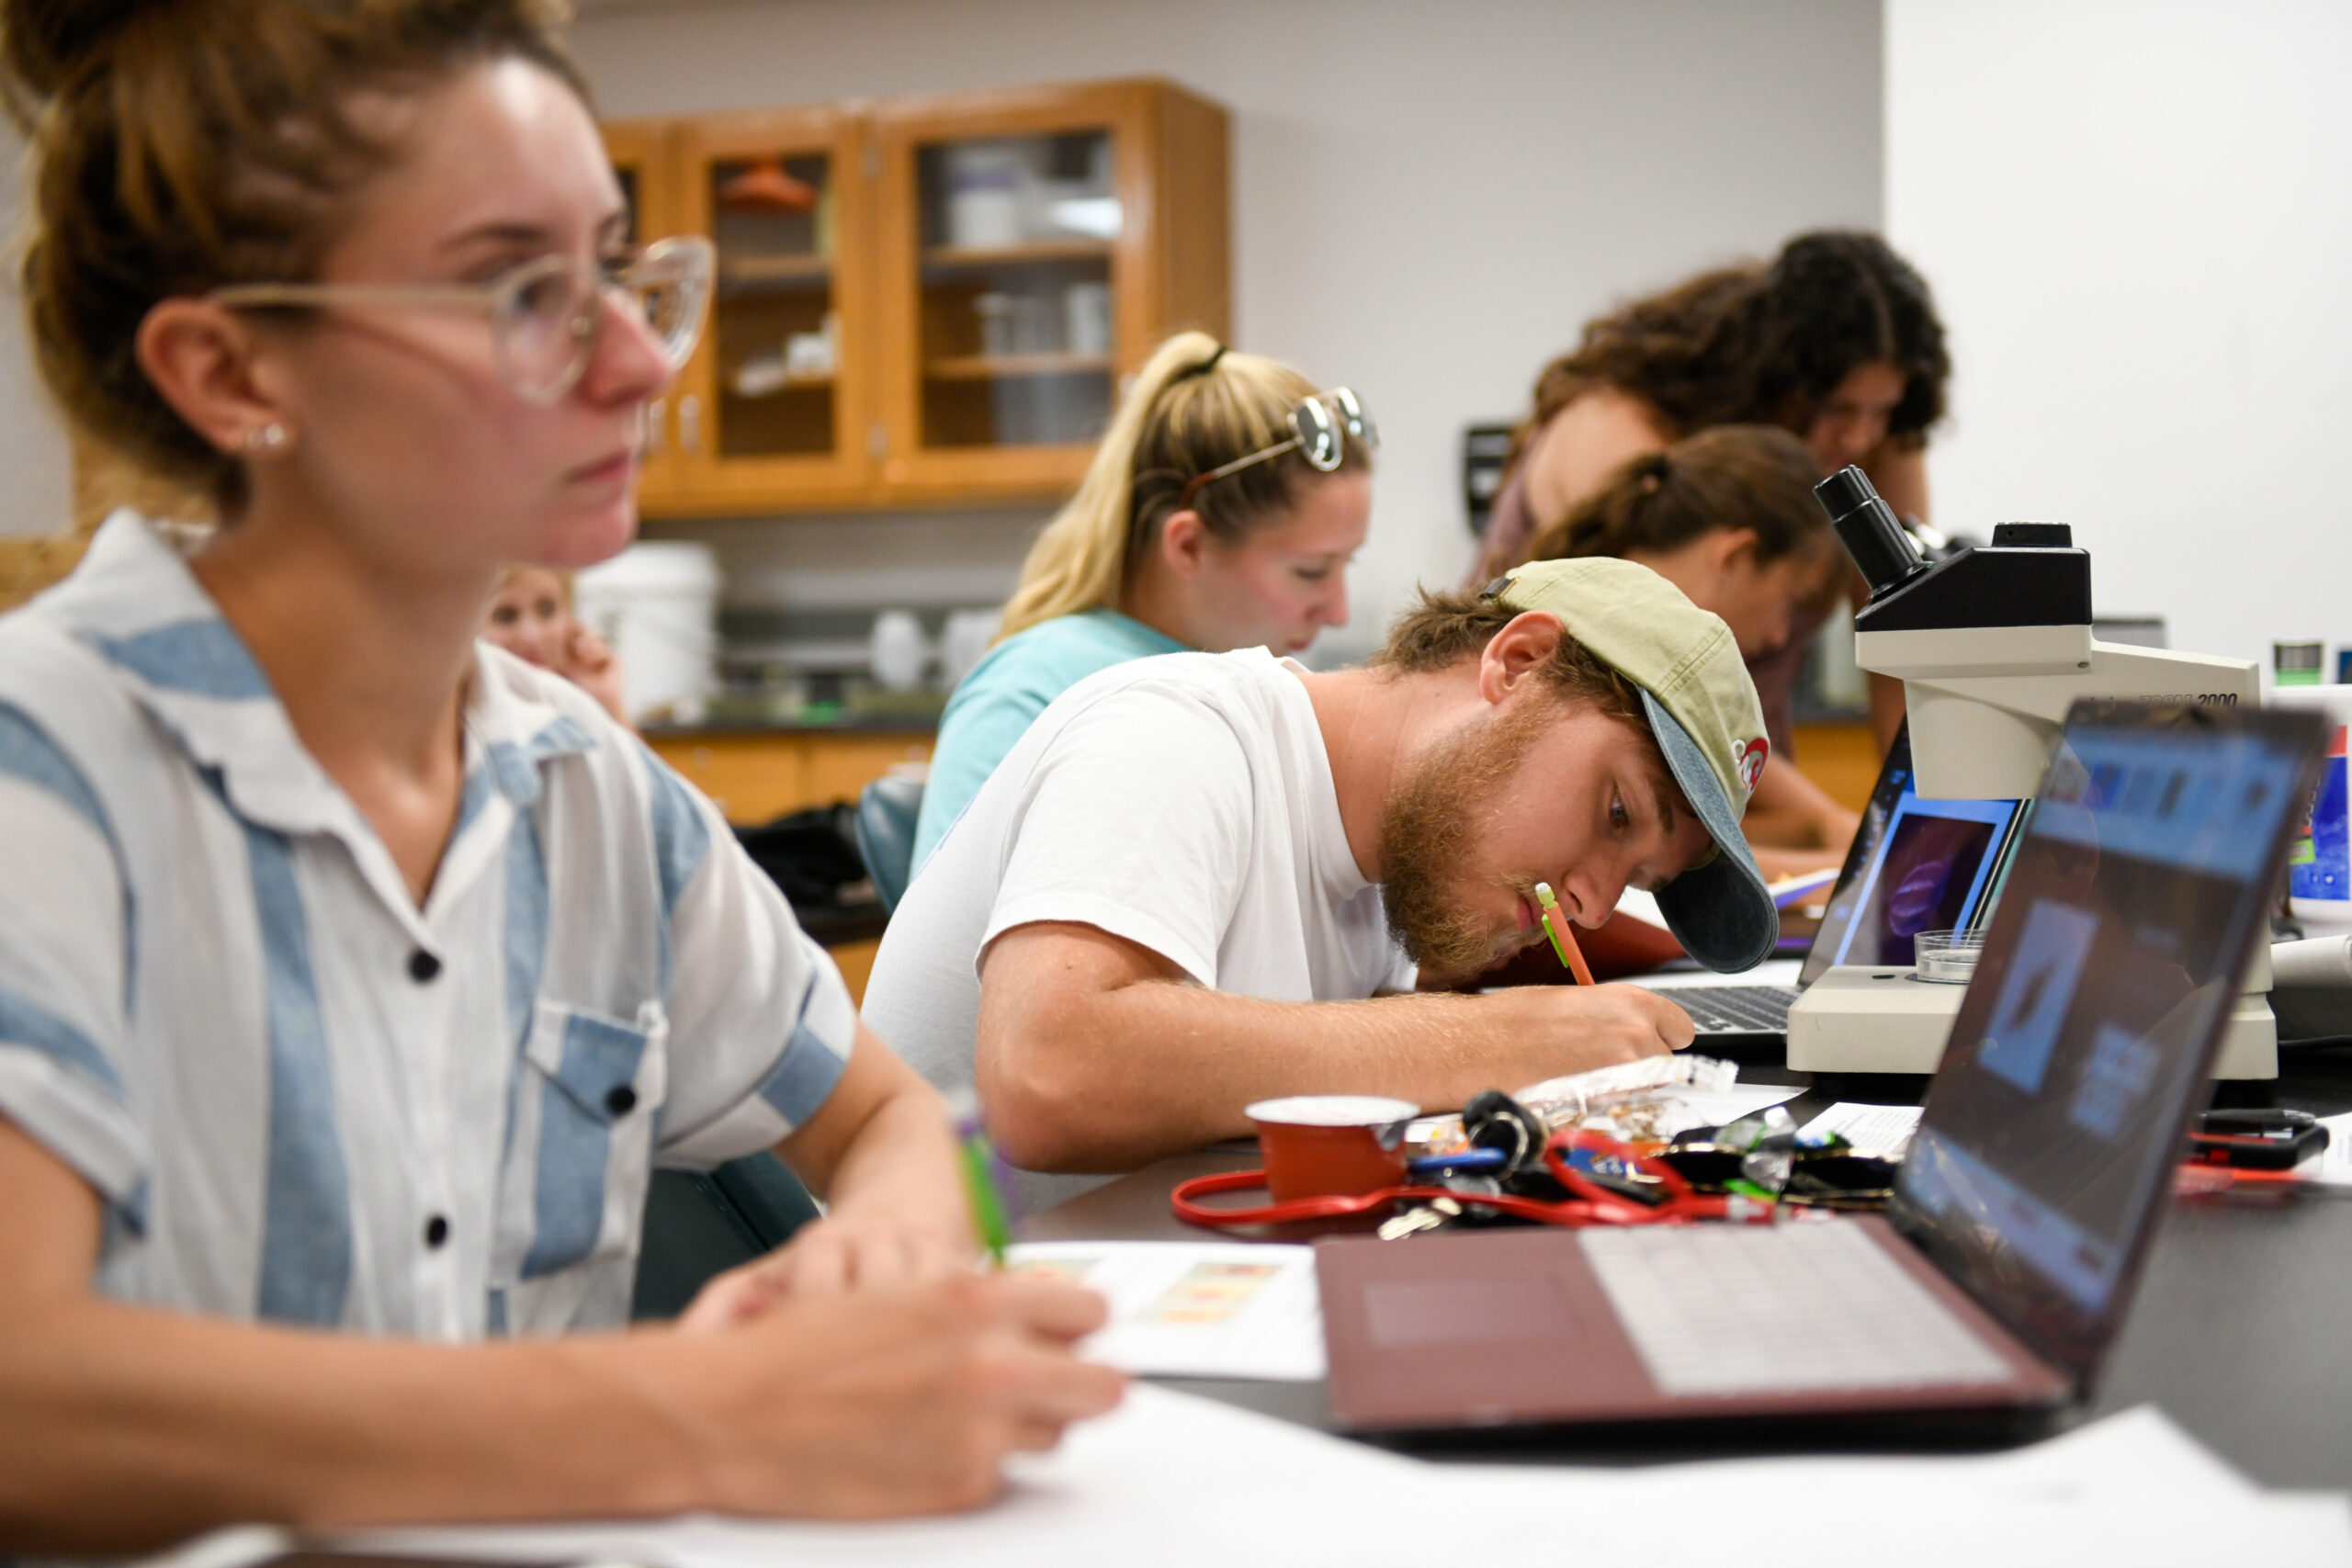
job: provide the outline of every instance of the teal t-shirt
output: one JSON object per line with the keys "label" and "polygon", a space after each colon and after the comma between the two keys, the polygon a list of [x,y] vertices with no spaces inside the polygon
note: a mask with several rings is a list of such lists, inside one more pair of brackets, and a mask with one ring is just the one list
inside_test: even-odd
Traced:
{"label": "teal t-shirt", "polygon": [[1101,670],[1141,657],[1188,650],[1186,645],[1112,609],[1102,608],[1050,619],[1010,637],[990,650],[958,683],[944,711],[919,814],[911,859],[918,871],[967,804],[1038,715],[1069,687]]}

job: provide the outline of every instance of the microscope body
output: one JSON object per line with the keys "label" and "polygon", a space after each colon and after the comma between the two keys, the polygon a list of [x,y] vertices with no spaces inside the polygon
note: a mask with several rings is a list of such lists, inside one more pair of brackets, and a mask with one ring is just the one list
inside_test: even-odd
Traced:
{"label": "microscope body", "polygon": [[[2089,559],[2064,524],[1998,525],[1991,546],[1965,548],[1931,563],[1921,558],[1857,468],[1826,479],[1816,491],[1874,593],[1856,618],[1856,658],[1861,668],[1905,681],[1916,789],[1923,797],[1955,799],[2029,799],[2036,793],[2068,707],[2080,696],[2103,696],[2221,705],[2255,705],[2260,701],[2257,669],[2252,661],[2098,642],[2093,637]],[[1801,997],[1788,1017],[1788,1066],[1810,1071],[1922,1073],[1935,1071],[1966,987],[1917,981],[1909,968],[1843,966],[1830,970]],[[2267,998],[2272,980],[2266,949],[2252,965],[2216,1070],[2221,1077],[2276,1077],[2278,1032]]]}
{"label": "microscope body", "polygon": [[2077,696],[2093,695],[2226,705],[2259,705],[2257,667],[2251,661],[2097,641],[2088,624],[2064,626],[1857,632],[1856,659],[1864,669],[1905,681],[1917,793],[1934,799],[2023,799],[2033,795],[2069,705]]}

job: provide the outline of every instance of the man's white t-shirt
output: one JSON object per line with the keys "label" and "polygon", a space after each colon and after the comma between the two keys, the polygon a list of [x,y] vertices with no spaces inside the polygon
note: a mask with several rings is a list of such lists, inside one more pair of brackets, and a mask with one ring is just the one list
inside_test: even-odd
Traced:
{"label": "man's white t-shirt", "polygon": [[[865,1016],[885,1040],[944,1091],[973,1084],[979,962],[989,943],[1010,929],[1044,921],[1088,923],[1156,952],[1204,987],[1282,1001],[1358,999],[1413,985],[1414,966],[1388,935],[1379,887],[1364,879],[1347,843],[1328,757],[1298,665],[1256,649],[1224,654],[1173,653],[1125,663],[1080,681],[1046,708],[989,779],[922,869],[891,919],[865,991]],[[1069,1196],[1097,1181],[1023,1177],[1024,1205]]]}

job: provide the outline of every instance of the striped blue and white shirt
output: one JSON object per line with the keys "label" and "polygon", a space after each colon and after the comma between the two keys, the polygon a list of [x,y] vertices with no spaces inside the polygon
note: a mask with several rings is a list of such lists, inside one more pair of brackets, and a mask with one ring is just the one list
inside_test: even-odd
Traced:
{"label": "striped blue and white shirt", "polygon": [[74,577],[0,623],[0,1111],[102,1195],[107,1221],[96,1286],[114,1298],[225,1316],[449,1340],[613,1325],[626,1320],[650,1168],[706,1168],[775,1143],[823,1104],[852,1052],[856,1014],[837,971],[707,802],[569,683],[481,646],[463,716],[464,782],[458,823],[421,910],[381,840],[300,743],[261,669],[169,545],[134,514],[108,520]]}

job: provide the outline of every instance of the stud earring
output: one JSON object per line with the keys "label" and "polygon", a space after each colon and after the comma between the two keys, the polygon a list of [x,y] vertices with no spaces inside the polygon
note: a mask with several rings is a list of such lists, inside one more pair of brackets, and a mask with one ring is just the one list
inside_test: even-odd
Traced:
{"label": "stud earring", "polygon": [[254,453],[276,451],[285,446],[288,438],[285,427],[277,421],[245,431],[242,438],[243,449]]}

